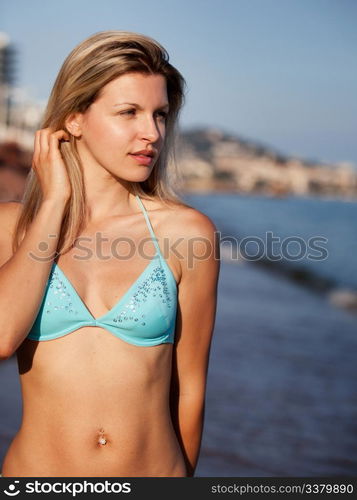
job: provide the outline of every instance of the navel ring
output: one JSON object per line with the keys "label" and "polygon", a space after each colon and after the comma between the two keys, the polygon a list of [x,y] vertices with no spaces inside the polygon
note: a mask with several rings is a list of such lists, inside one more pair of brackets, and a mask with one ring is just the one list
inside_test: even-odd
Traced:
{"label": "navel ring", "polygon": [[99,437],[98,443],[102,445],[105,445],[107,442],[105,438],[103,437],[104,431],[103,429],[100,429],[99,433],[102,435]]}

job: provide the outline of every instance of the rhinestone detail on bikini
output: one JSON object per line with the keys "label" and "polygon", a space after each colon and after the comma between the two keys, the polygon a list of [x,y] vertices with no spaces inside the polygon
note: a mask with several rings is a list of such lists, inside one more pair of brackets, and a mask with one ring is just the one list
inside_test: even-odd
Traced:
{"label": "rhinestone detail on bikini", "polygon": [[171,299],[167,285],[165,274],[164,270],[160,266],[156,266],[148,277],[138,288],[130,300],[125,306],[126,311],[123,311],[113,319],[115,323],[134,319],[135,322],[141,321],[142,327],[146,324],[144,320],[145,316],[144,314],[140,315],[135,314],[142,304],[146,302],[151,292],[154,297],[159,296],[161,299],[162,303],[167,304],[167,307],[171,308]]}
{"label": "rhinestone detail on bikini", "polygon": [[67,290],[67,288],[63,281],[60,279],[58,274],[55,270],[49,280],[49,288],[54,289],[53,293],[58,296],[60,300],[63,304],[53,306],[51,301],[46,302],[46,312],[47,314],[51,313],[52,308],[55,311],[61,310],[65,310],[71,313],[78,314],[78,311],[73,308],[73,304],[71,301],[71,294]]}

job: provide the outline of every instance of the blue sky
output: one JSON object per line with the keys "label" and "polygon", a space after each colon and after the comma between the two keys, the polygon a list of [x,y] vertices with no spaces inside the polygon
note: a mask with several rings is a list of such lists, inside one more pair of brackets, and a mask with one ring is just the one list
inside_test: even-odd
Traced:
{"label": "blue sky", "polygon": [[181,71],[188,84],[187,100],[181,119],[182,128],[194,126],[211,126],[269,145],[283,153],[329,162],[349,161],[357,164],[357,63],[357,0],[138,0],[104,0],[93,2],[89,0],[63,0],[59,2],[18,0],[12,2],[0,0],[0,30],[7,33],[19,51],[17,85],[26,87],[35,98],[46,99],[62,62],[73,47],[85,38],[98,31],[116,29],[139,32],[155,38],[168,50],[171,62]]}

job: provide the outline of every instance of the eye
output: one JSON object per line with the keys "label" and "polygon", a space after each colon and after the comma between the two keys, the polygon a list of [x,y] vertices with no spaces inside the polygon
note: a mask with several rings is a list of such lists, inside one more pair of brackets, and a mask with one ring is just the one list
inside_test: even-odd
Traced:
{"label": "eye", "polygon": [[134,109],[130,109],[132,110],[129,110],[119,113],[121,115],[125,115],[135,113],[136,110]]}
{"label": "eye", "polygon": [[168,113],[164,111],[161,111],[157,113],[164,119],[166,119],[168,115]]}
{"label": "eye", "polygon": [[[136,113],[136,109],[131,109],[118,113],[121,115],[132,115]],[[168,113],[164,111],[159,111],[157,114],[165,120],[167,119],[168,115]]]}

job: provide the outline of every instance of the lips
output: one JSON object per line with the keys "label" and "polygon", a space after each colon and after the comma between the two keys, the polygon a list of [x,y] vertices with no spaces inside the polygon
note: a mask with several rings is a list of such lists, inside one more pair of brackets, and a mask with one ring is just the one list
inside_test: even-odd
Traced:
{"label": "lips", "polygon": [[154,151],[150,150],[141,150],[130,154],[137,156],[147,156],[154,157],[155,155]]}
{"label": "lips", "polygon": [[142,155],[134,154],[130,154],[130,156],[134,159],[140,164],[146,165],[150,165],[153,161],[153,157],[149,155]]}

